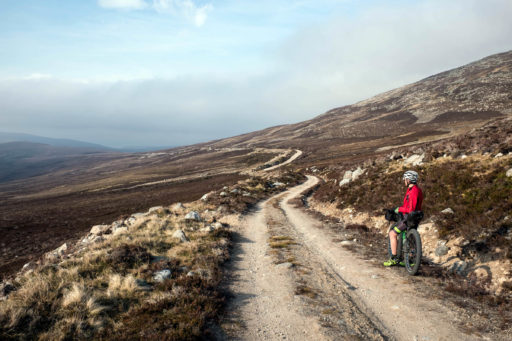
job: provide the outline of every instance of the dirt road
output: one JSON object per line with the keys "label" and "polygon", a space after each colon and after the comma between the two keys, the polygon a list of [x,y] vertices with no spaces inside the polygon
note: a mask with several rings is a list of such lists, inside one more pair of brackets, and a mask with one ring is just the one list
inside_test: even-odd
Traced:
{"label": "dirt road", "polygon": [[248,340],[334,340],[353,339],[376,340],[466,340],[481,339],[474,336],[462,334],[455,326],[456,314],[444,307],[442,302],[423,298],[415,293],[413,286],[395,273],[398,269],[373,266],[366,261],[358,258],[334,241],[330,231],[321,228],[323,224],[287,202],[318,182],[316,177],[309,177],[307,182],[260,204],[257,211],[247,217],[237,233],[235,250],[231,270],[234,277],[230,288],[234,295],[228,309],[233,322],[228,333],[233,339]]}

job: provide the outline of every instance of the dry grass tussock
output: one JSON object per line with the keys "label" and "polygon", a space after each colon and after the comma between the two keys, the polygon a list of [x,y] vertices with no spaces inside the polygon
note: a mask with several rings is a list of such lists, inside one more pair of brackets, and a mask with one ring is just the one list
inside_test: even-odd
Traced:
{"label": "dry grass tussock", "polygon": [[[103,241],[88,247],[55,264],[49,264],[18,277],[15,283],[16,289],[7,300],[0,302],[0,338],[5,339],[21,338],[51,340],[95,338],[110,338],[139,337],[146,327],[138,325],[137,329],[129,327],[144,314],[155,315],[155,311],[147,312],[143,307],[170,305],[193,311],[202,311],[189,293],[190,289],[197,295],[208,288],[210,295],[202,294],[205,301],[214,301],[211,306],[216,308],[198,315],[191,325],[184,316],[173,325],[167,325],[163,339],[195,338],[206,333],[204,322],[207,315],[213,317],[220,306],[221,298],[213,289],[219,276],[219,265],[228,258],[229,232],[223,228],[207,233],[199,232],[199,228],[206,226],[207,222],[199,222],[193,226],[189,225],[186,233],[192,241],[181,243],[172,237],[172,232],[180,228],[187,228],[182,215],[171,212],[164,217],[156,213],[137,220],[130,228],[129,233],[108,237]],[[154,274],[163,269],[171,270],[171,278],[161,283],[154,279]],[[153,324],[147,327],[157,330],[161,327]],[[201,275],[187,275],[190,271],[194,271]],[[133,311],[139,311],[139,316],[133,315]],[[189,288],[187,284],[193,284],[194,288]],[[181,295],[170,295],[179,291]],[[190,204],[189,209],[196,209]],[[173,288],[182,287],[181,291]],[[205,206],[201,203],[197,208]]]}
{"label": "dry grass tussock", "polygon": [[[183,206],[164,207],[145,214],[134,215],[123,220],[121,232],[106,232],[96,241],[85,245],[80,243],[64,256],[50,259],[35,269],[20,274],[13,282],[15,289],[6,300],[0,302],[0,339],[32,339],[53,340],[76,339],[140,339],[185,340],[211,337],[209,327],[222,311],[224,297],[218,289],[222,274],[222,265],[229,257],[229,249],[231,237],[228,223],[234,220],[254,202],[283,189],[272,188],[271,183],[278,181],[285,181],[292,185],[303,179],[295,175],[286,178],[286,174],[278,179],[253,178],[246,183],[236,184],[237,190],[224,197],[214,192],[210,200],[187,203]],[[249,187],[257,187],[260,183],[264,191],[252,192],[241,204],[238,200]],[[199,221],[186,220],[185,215],[192,211],[198,211],[201,217]],[[178,230],[183,230],[188,241],[182,241],[173,235]]]}

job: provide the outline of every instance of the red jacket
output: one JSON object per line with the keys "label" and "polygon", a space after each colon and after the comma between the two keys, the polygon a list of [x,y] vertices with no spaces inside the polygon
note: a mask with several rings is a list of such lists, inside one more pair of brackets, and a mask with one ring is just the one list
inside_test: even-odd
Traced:
{"label": "red jacket", "polygon": [[416,185],[408,188],[405,196],[403,205],[399,208],[399,212],[404,213],[402,214],[407,214],[413,211],[417,211],[421,210],[423,198],[422,190]]}

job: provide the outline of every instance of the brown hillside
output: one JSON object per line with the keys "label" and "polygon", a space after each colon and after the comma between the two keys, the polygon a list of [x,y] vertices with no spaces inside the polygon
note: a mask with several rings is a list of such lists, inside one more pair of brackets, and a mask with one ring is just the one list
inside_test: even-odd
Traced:
{"label": "brown hillside", "polygon": [[322,155],[329,158],[363,152],[372,152],[384,146],[395,146],[440,139],[467,131],[493,118],[512,114],[512,51],[491,56],[467,65],[441,73],[357,103],[333,109],[311,120],[295,124],[280,126],[214,142],[215,147],[227,146],[248,147],[254,146],[292,147]]}

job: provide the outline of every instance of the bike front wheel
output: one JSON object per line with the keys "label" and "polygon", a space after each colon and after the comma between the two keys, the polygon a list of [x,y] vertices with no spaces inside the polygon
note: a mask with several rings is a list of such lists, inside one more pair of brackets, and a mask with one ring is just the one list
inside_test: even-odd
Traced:
{"label": "bike front wheel", "polygon": [[405,267],[407,271],[410,275],[414,275],[417,273],[420,266],[422,255],[422,245],[420,235],[416,229],[412,229],[407,232],[406,242],[404,246],[405,256],[404,258],[405,262]]}

